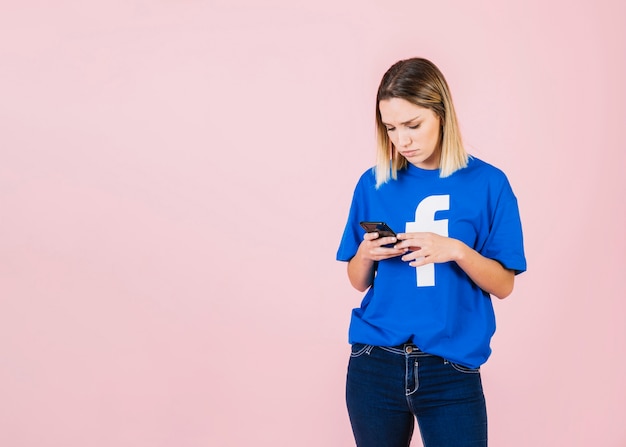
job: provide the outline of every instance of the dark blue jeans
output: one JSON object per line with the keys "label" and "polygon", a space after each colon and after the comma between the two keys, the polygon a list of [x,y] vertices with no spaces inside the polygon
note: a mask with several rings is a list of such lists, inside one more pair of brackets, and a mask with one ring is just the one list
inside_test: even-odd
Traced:
{"label": "dark blue jeans", "polygon": [[411,343],[396,347],[377,347],[354,343],[348,368],[346,396],[349,415],[357,447],[409,447],[416,418],[425,447],[487,447],[487,419],[485,402],[479,369],[471,369],[449,362],[442,358],[424,353]]}

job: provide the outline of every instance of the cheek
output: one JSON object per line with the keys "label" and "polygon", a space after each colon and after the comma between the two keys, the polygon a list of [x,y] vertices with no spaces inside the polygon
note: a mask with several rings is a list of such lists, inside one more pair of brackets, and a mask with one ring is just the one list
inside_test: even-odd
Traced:
{"label": "cheek", "polygon": [[424,132],[424,129],[420,128],[419,129],[415,129],[411,131],[411,140],[418,142],[423,142],[428,139],[428,132]]}
{"label": "cheek", "polygon": [[429,138],[435,145],[438,144],[440,137],[440,132],[438,127],[434,127],[431,131],[429,135]]}

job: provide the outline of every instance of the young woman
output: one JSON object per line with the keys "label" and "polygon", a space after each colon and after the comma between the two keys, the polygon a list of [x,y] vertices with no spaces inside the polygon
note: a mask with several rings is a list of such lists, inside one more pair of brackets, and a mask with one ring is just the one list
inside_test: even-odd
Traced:
{"label": "young woman", "polygon": [[[482,447],[487,445],[487,418],[479,368],[490,355],[490,340],[496,328],[491,294],[501,299],[512,293],[515,275],[526,270],[521,226],[517,202],[506,177],[499,169],[465,153],[448,85],[439,69],[428,60],[415,58],[397,62],[383,76],[376,99],[376,117],[378,141],[377,165],[362,175],[355,189],[347,223],[337,254],[337,260],[347,261],[348,278],[355,288],[366,293],[360,307],[353,310],[349,333],[352,348],[347,377],[347,405],[354,435],[359,447],[406,447],[410,443],[416,418],[425,447]],[[380,237],[379,231],[365,232],[360,222],[382,222],[391,227],[398,235]]]}

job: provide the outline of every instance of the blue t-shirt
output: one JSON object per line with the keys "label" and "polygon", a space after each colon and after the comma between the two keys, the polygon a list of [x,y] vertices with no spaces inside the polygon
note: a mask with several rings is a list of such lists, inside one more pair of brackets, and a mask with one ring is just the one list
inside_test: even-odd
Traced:
{"label": "blue t-shirt", "polygon": [[[376,190],[373,168],[362,175],[355,189],[347,223],[337,254],[338,261],[349,261],[356,253],[364,234],[359,221],[384,221],[397,232],[428,231],[460,240],[486,257],[499,261],[505,268],[514,270],[516,274],[526,270],[521,223],[516,199],[504,172],[476,158],[470,157],[468,166],[445,178],[439,178],[439,170],[424,170],[409,164],[407,168],[398,172],[398,180],[391,180]],[[495,331],[495,318],[490,295],[478,287],[455,262],[432,264],[416,268],[397,257],[378,262],[375,277],[359,308],[353,309],[348,341],[380,346],[395,346],[411,340],[423,351],[475,369],[485,362],[491,353],[490,340]]]}

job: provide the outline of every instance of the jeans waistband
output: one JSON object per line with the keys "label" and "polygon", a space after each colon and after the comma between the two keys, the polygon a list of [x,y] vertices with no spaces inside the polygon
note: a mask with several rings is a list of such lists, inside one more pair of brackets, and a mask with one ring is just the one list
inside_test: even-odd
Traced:
{"label": "jeans waistband", "polygon": [[418,349],[420,348],[411,342],[407,342],[400,345],[395,346],[391,347],[383,346],[378,346],[379,348],[392,353],[399,354],[414,354],[429,355]]}

